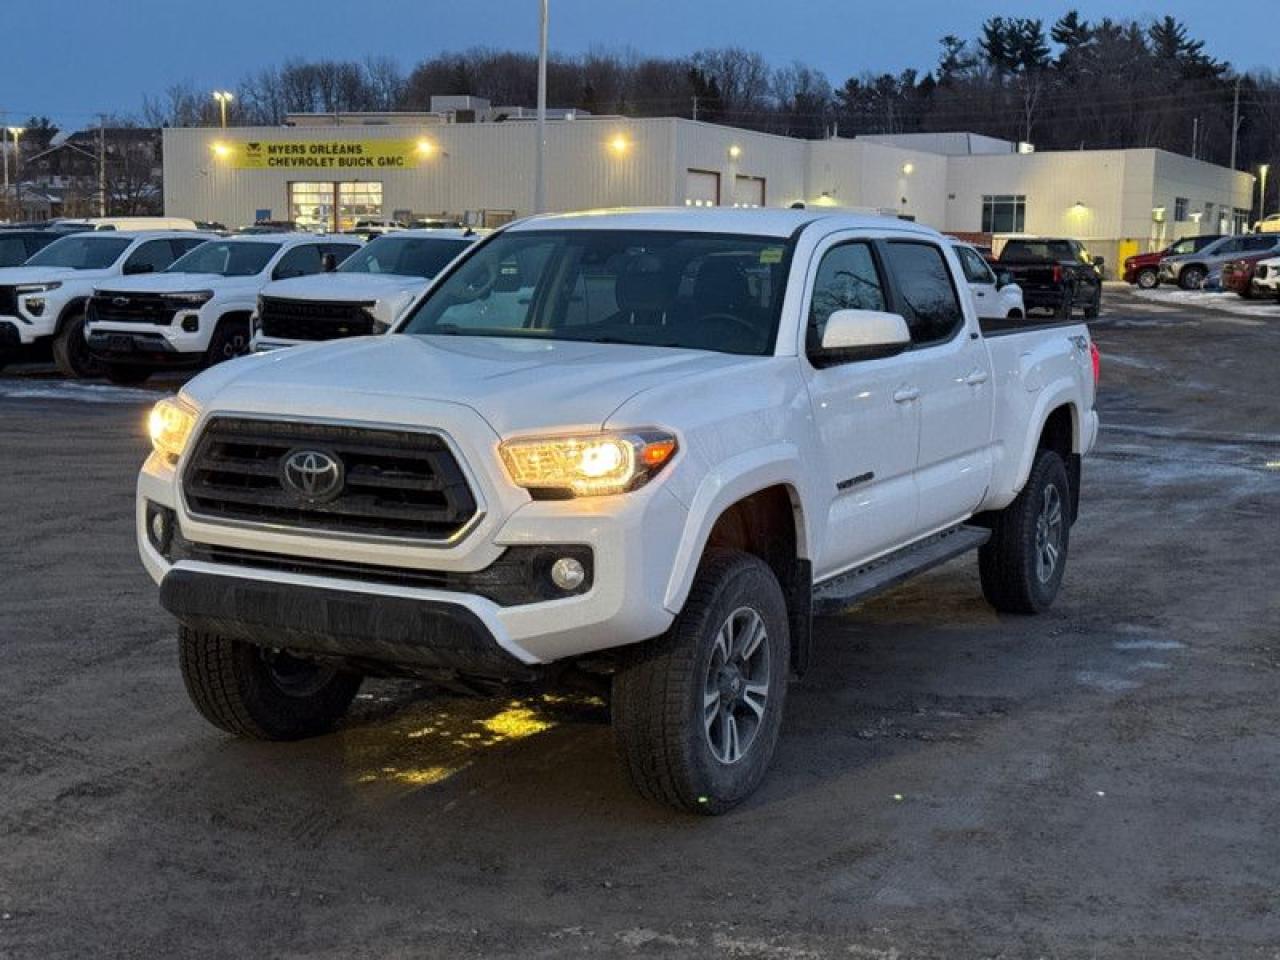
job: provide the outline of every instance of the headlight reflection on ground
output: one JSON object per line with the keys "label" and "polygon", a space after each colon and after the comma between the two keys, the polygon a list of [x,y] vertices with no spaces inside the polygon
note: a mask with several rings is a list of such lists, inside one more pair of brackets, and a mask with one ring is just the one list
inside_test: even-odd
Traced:
{"label": "headlight reflection on ground", "polygon": [[484,751],[513,743],[554,728],[560,722],[553,714],[558,707],[600,708],[603,702],[593,698],[568,698],[546,695],[520,700],[500,701],[451,697],[445,700],[415,704],[394,715],[390,721],[349,728],[341,733],[349,781],[357,785],[390,784],[418,788],[443,782],[479,760]]}

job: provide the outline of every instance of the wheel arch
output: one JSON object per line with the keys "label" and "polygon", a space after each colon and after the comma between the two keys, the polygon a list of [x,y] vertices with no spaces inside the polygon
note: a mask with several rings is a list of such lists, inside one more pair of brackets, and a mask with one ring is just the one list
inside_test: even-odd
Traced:
{"label": "wheel arch", "polygon": [[89,300],[89,296],[79,296],[71,299],[64,305],[59,313],[54,332],[55,337],[61,333],[73,315],[84,312]]}

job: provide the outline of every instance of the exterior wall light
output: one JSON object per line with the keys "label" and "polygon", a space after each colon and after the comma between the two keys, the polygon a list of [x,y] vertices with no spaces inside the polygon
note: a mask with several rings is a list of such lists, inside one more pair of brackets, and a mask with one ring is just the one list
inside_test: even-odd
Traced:
{"label": "exterior wall light", "polygon": [[626,154],[629,150],[631,145],[629,140],[622,134],[618,134],[609,140],[608,145],[609,150],[616,156],[621,156]]}
{"label": "exterior wall light", "polygon": [[901,171],[905,175],[911,175],[914,171],[914,164],[909,162],[902,165]]}
{"label": "exterior wall light", "polygon": [[214,142],[210,148],[216,157],[223,158],[227,157],[230,153],[230,147],[226,144],[222,142]]}
{"label": "exterior wall light", "polygon": [[416,150],[419,155],[426,156],[434,155],[437,151],[436,144],[425,138],[417,140],[416,146]]}
{"label": "exterior wall light", "polygon": [[728,156],[732,159],[736,160],[742,155],[742,149],[739,145],[735,144],[728,147]]}

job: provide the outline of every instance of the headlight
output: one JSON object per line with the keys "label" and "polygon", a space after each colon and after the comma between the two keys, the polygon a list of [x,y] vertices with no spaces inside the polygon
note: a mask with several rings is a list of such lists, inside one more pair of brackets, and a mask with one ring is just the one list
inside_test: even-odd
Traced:
{"label": "headlight", "polygon": [[181,455],[196,421],[196,411],[177,398],[166,398],[154,405],[149,417],[149,432],[154,449],[175,461]]}
{"label": "headlight", "polygon": [[518,485],[546,496],[587,496],[613,494],[632,490],[644,484],[671,460],[677,449],[675,437],[662,431],[646,431],[521,439],[504,442],[501,447],[501,454],[512,480]]}
{"label": "headlight", "polygon": [[198,306],[207,302],[213,298],[214,294],[212,290],[172,293],[165,295],[166,299],[183,306]]}
{"label": "headlight", "polygon": [[41,293],[57,289],[61,287],[63,283],[56,281],[27,284],[21,284],[16,287],[16,294],[21,295],[36,293]]}

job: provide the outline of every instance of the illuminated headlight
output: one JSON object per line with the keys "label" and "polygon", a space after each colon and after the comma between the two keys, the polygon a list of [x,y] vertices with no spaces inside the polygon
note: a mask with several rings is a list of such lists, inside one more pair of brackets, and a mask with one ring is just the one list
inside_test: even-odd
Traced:
{"label": "illuminated headlight", "polygon": [[621,493],[637,488],[645,483],[671,460],[677,449],[675,436],[658,431],[638,431],[622,433],[604,433],[591,435],[531,438],[508,441],[501,445],[501,455],[513,482],[534,492],[552,496],[588,496]]}
{"label": "illuminated headlight", "polygon": [[176,461],[183,451],[196,421],[196,411],[177,398],[167,398],[158,402],[153,408],[149,417],[149,431],[154,450]]}

